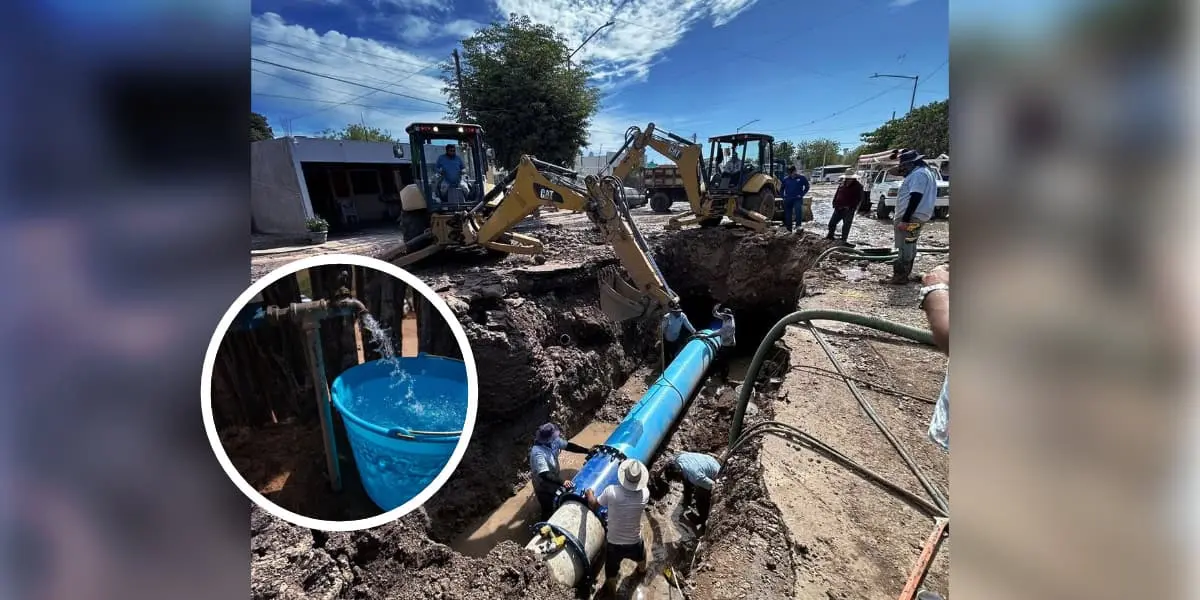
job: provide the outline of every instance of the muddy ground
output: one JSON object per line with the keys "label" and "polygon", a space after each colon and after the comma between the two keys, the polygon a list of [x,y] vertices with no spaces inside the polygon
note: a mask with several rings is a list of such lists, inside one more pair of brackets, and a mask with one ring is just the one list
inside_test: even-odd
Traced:
{"label": "muddy ground", "polygon": [[[482,593],[497,597],[566,598],[572,594],[550,587],[543,568],[511,542],[503,542],[483,558],[470,558],[449,548],[455,537],[519,491],[528,477],[526,454],[533,427],[549,419],[560,423],[570,435],[595,422],[616,423],[639,396],[636,380],[653,380],[653,332],[607,323],[597,306],[595,270],[613,260],[582,215],[550,213],[537,226],[536,235],[547,243],[549,261],[539,266],[526,256],[488,260],[469,255],[445,257],[440,265],[411,269],[448,301],[471,338],[481,382],[479,419],[467,454],[453,479],[422,510],[388,526],[351,534],[325,534],[295,528],[255,509],[252,518],[252,595],[256,598],[467,598]],[[695,556],[695,538],[686,531],[662,532],[655,560],[681,571],[692,598],[850,598],[896,596],[929,530],[925,519],[881,492],[780,441],[768,439],[733,457],[723,472],[705,540]],[[722,229],[662,232],[667,217],[640,209],[634,213],[671,285],[699,304],[721,301],[738,313],[741,352],[752,352],[762,331],[797,304],[845,308],[924,325],[905,298],[916,293],[865,282],[846,266],[877,276],[886,266],[838,264],[798,277],[825,243],[816,236],[756,236]],[[750,420],[773,418],[795,424],[915,491],[921,491],[872,425],[855,406],[843,383],[785,364],[831,366],[794,327],[784,338],[773,387],[756,396]],[[880,342],[863,333],[835,334],[833,325],[823,323],[843,362],[886,375],[880,381],[932,398],[940,384],[941,359],[925,350]],[[717,379],[699,395],[667,449],[720,451],[725,445],[735,392]],[[864,391],[934,480],[945,489],[947,460],[920,446],[931,406]],[[677,511],[679,486],[658,484],[650,512],[666,524]],[[850,239],[881,246],[890,244],[890,227],[860,216]],[[945,593],[949,545],[935,563],[929,585]],[[828,189],[815,189],[818,224],[828,216]],[[667,597],[660,577],[641,586],[648,597]],[[947,241],[945,223],[934,223],[926,234],[934,243]],[[688,257],[717,256],[705,265]],[[817,295],[800,300],[801,287]]]}

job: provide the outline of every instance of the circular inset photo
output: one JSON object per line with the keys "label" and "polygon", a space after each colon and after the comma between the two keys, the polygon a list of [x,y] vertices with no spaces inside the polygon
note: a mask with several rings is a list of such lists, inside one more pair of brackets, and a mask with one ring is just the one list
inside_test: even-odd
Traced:
{"label": "circular inset photo", "polygon": [[478,400],[478,383],[473,355],[462,327],[439,295],[406,270],[376,259],[352,255],[324,255],[292,262],[260,278],[233,303],[216,328],[205,357],[201,389],[204,424],[215,455],[233,482],[256,504],[281,519],[309,529],[347,531],[379,526],[418,508],[444,485],[460,462],[473,430]]}

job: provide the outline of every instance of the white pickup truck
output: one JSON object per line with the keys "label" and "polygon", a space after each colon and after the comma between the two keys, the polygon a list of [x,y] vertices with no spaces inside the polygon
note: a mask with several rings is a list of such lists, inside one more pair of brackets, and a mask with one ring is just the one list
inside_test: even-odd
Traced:
{"label": "white pickup truck", "polygon": [[[899,192],[903,178],[886,170],[878,170],[870,175],[870,180],[866,185],[874,205],[876,217],[880,219],[887,219],[891,217],[896,206]],[[945,180],[938,169],[931,167],[937,180],[937,195],[933,217],[943,219],[949,217],[950,189],[950,182]]]}

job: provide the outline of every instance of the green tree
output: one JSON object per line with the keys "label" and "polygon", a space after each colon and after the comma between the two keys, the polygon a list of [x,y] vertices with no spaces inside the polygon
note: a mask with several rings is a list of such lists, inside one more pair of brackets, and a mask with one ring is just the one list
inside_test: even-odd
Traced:
{"label": "green tree", "polygon": [[250,112],[250,142],[273,139],[275,137],[272,129],[266,117],[256,112]]}
{"label": "green tree", "polygon": [[862,134],[861,138],[866,146],[866,152],[879,152],[895,148],[915,149],[928,156],[936,156],[943,153],[949,153],[949,99],[918,107],[901,118],[889,121],[875,130]]}
{"label": "green tree", "polygon": [[786,141],[776,141],[773,145],[773,152],[775,160],[781,160],[790,165],[796,154],[796,147],[792,142]]}
{"label": "green tree", "polygon": [[396,143],[398,141],[389,131],[361,124],[349,124],[341,130],[337,130],[327,129],[317,134],[319,138],[363,141],[386,142]]}
{"label": "green tree", "polygon": [[466,118],[483,126],[500,167],[514,168],[522,154],[536,155],[540,159],[565,166],[571,165],[580,148],[586,145],[589,121],[599,108],[599,90],[587,83],[591,72],[588,63],[573,62],[567,69],[567,58],[571,50],[564,38],[548,25],[534,24],[529,18],[512,14],[507,22],[495,22],[464,40],[461,61],[462,88],[460,93],[452,62],[443,66],[445,91],[449,98],[449,118],[458,120],[461,108]]}
{"label": "green tree", "polygon": [[839,142],[829,139],[818,139],[814,140],[807,140],[796,143],[796,152],[794,158],[803,161],[804,168],[809,169],[830,164],[836,164],[842,159],[842,149]]}

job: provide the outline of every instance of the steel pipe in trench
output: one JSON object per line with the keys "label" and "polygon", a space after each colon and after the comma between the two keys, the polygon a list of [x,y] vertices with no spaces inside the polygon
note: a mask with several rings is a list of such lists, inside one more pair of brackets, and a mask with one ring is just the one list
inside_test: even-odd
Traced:
{"label": "steel pipe in trench", "polygon": [[[593,448],[583,466],[573,479],[574,487],[570,490],[560,489],[556,502],[557,508],[547,523],[555,536],[562,536],[567,542],[560,547],[548,546],[545,538],[538,534],[525,547],[541,554],[555,580],[566,586],[574,587],[587,577],[604,546],[605,531],[603,519],[606,515],[605,508],[600,508],[600,516],[588,509],[583,493],[590,488],[598,495],[609,485],[618,484],[617,473],[620,462],[627,458],[637,459],[648,466],[657,451],[685,413],[688,401],[703,382],[706,372],[724,343],[719,320],[711,328],[698,332],[682,349],[604,443]],[[731,334],[734,326],[730,319],[725,335]]]}

